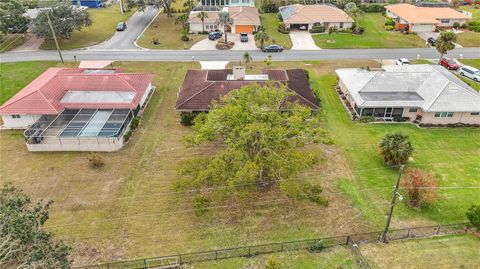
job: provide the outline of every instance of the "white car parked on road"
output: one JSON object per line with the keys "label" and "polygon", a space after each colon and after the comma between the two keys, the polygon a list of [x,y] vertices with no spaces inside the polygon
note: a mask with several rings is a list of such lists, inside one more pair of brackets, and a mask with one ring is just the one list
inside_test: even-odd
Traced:
{"label": "white car parked on road", "polygon": [[404,58],[401,58],[399,59],[395,62],[397,66],[398,65],[409,65],[410,63],[408,59]]}
{"label": "white car parked on road", "polygon": [[462,66],[458,71],[460,74],[461,75],[469,78],[472,79],[477,82],[480,82],[480,70],[470,66]]}

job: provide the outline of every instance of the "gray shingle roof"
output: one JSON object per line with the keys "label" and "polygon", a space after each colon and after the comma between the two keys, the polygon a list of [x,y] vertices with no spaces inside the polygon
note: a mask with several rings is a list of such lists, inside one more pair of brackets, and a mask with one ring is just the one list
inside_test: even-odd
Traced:
{"label": "gray shingle roof", "polygon": [[416,65],[398,66],[394,65],[392,66],[384,66],[382,71],[369,71],[355,68],[343,69],[337,69],[336,72],[356,103],[360,107],[376,107],[380,106],[403,107],[421,107],[424,111],[437,112],[443,111],[454,112],[480,112],[480,94],[465,83],[449,71],[438,65]]}

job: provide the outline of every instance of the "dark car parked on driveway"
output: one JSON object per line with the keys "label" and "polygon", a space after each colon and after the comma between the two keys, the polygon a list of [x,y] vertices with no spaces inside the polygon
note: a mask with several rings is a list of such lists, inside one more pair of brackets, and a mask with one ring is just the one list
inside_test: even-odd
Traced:
{"label": "dark car parked on driveway", "polygon": [[278,45],[273,44],[263,48],[262,51],[265,52],[281,52],[283,51],[283,47]]}
{"label": "dark car parked on driveway", "polygon": [[457,70],[459,67],[459,65],[455,60],[448,58],[445,57],[440,60],[440,65],[441,65],[446,68],[450,70]]}
{"label": "dark car parked on driveway", "polygon": [[432,37],[430,37],[427,39],[427,43],[432,46],[435,46],[436,44],[436,39]]}
{"label": "dark car parked on driveway", "polygon": [[117,24],[116,29],[118,31],[123,31],[127,29],[127,26],[125,22],[121,22]]}
{"label": "dark car parked on driveway", "polygon": [[240,41],[243,42],[248,42],[248,34],[246,33],[240,33]]}
{"label": "dark car parked on driveway", "polygon": [[208,39],[211,40],[216,40],[222,37],[222,33],[218,31],[212,31],[214,32],[210,32],[208,35]]}

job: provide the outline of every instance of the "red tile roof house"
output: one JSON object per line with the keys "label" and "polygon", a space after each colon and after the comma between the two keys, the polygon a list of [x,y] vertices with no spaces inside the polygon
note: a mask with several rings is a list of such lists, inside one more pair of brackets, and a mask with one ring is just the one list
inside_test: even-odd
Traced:
{"label": "red tile roof house", "polygon": [[26,129],[24,133],[28,150],[33,151],[112,151],[120,149],[123,145],[123,135],[128,128],[132,118],[142,111],[154,89],[151,83],[154,75],[147,73],[124,73],[120,70],[110,69],[56,68],[50,68],[34,80],[0,107],[0,114],[4,123],[3,128],[11,128]]}
{"label": "red tile roof house", "polygon": [[297,102],[314,110],[319,110],[319,104],[311,89],[308,78],[303,69],[281,70],[264,70],[261,75],[245,75],[245,67],[234,67],[234,69],[216,70],[188,70],[179,92],[175,108],[176,111],[185,112],[205,112],[210,110],[212,101],[217,100],[224,96],[230,91],[239,89],[244,86],[254,83],[265,86],[268,82],[285,84],[294,94],[288,98],[292,102]]}

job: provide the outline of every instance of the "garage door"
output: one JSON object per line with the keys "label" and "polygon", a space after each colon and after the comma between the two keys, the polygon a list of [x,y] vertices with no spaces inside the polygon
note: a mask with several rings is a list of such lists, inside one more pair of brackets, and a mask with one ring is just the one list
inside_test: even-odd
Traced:
{"label": "garage door", "polygon": [[253,25],[240,25],[235,27],[236,33],[240,33],[244,32],[252,34],[254,29]]}
{"label": "garage door", "polygon": [[433,30],[433,25],[431,24],[414,24],[412,28],[413,28],[412,31],[415,32],[432,32]]}

